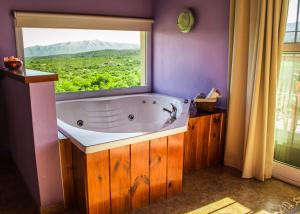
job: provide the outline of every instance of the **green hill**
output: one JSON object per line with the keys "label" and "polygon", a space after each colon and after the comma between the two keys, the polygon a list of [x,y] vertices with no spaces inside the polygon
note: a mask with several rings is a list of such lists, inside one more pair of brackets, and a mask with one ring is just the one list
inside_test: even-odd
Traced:
{"label": "green hill", "polygon": [[136,50],[106,50],[94,51],[72,54],[67,54],[47,56],[37,57],[26,57],[25,61],[25,65],[27,69],[46,71],[59,74],[59,80],[56,84],[55,88],[57,93],[69,92],[88,91],[117,88],[124,88],[140,86],[141,82],[141,65],[140,50],[134,49]]}

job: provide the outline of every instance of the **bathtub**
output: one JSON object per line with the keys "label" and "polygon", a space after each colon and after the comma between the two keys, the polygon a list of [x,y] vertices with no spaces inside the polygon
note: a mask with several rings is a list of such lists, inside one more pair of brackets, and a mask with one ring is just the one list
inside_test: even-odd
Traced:
{"label": "bathtub", "polygon": [[[85,99],[65,101],[61,101],[56,103],[57,115],[58,129],[78,147],[82,151],[86,153],[92,153],[113,148],[163,137],[185,132],[187,129],[190,101],[173,97],[152,93],[150,94],[142,94],[119,96]],[[174,115],[174,110],[178,111]],[[172,116],[169,111],[173,111]]]}

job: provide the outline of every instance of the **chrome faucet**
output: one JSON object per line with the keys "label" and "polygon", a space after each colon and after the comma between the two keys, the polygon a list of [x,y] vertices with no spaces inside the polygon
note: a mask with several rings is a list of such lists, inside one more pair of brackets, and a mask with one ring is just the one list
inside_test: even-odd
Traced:
{"label": "chrome faucet", "polygon": [[177,109],[177,108],[174,104],[170,103],[172,107],[172,110],[166,109],[168,108],[163,108],[163,111],[165,111],[169,113],[170,114],[170,118],[172,119],[176,119]]}

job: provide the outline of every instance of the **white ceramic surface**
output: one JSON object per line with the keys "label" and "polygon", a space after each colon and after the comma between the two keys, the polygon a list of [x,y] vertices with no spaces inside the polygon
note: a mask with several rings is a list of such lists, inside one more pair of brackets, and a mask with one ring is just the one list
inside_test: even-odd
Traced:
{"label": "white ceramic surface", "polygon": [[[185,103],[184,100],[168,96],[156,94],[138,94],[132,95],[96,98],[66,101],[57,102],[57,118],[59,130],[82,150],[87,153],[91,153],[120,146],[175,134],[186,131],[188,119],[190,102]],[[162,109],[165,108],[172,110],[171,103],[177,107],[176,121],[169,122],[170,114]],[[83,126],[78,126],[78,120],[83,121]],[[134,119],[129,121],[129,115],[133,115]]]}

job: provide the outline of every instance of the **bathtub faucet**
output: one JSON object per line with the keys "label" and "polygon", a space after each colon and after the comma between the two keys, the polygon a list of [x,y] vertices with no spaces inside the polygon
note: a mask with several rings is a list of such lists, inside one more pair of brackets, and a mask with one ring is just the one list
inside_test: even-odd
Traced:
{"label": "bathtub faucet", "polygon": [[165,111],[169,113],[171,118],[172,119],[176,119],[177,109],[177,107],[173,104],[171,102],[172,110],[166,109],[168,108],[163,108],[163,111]]}

